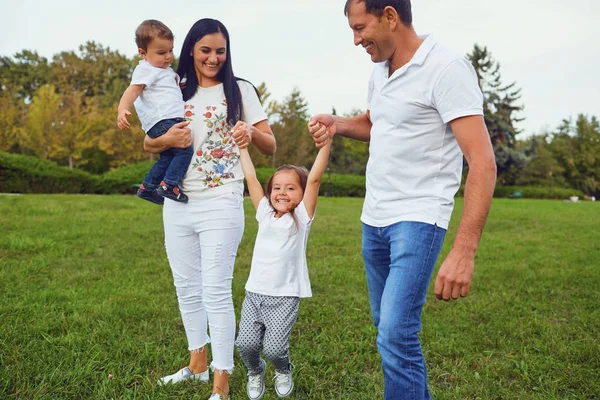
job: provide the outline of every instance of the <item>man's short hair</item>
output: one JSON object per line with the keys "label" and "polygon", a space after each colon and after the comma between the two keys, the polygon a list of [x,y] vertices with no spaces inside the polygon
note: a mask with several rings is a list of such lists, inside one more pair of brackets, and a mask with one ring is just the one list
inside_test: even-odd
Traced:
{"label": "man's short hair", "polygon": [[144,20],[136,30],[135,35],[135,40],[138,47],[146,51],[149,44],[157,37],[173,41],[174,40],[174,36],[171,30],[165,25],[161,22],[156,20]]}
{"label": "man's short hair", "polygon": [[365,4],[367,13],[371,13],[380,19],[383,14],[384,7],[390,6],[394,8],[399,15],[401,20],[404,25],[408,26],[412,25],[412,21],[411,0],[347,0],[344,9],[344,13],[347,17],[351,5],[355,2],[357,3],[364,2]]}

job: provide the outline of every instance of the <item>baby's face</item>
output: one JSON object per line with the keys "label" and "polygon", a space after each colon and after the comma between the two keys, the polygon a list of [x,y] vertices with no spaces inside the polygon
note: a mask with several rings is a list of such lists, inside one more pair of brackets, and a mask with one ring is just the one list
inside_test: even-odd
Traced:
{"label": "baby's face", "polygon": [[146,51],[139,49],[139,52],[143,59],[145,60],[153,66],[159,68],[168,68],[174,60],[173,49],[173,41],[168,39],[157,37],[151,41]]}

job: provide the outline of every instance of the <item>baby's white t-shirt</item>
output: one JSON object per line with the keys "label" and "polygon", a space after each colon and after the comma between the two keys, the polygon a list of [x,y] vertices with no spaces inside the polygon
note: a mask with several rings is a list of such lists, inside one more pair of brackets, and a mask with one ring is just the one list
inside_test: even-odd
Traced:
{"label": "baby's white t-shirt", "polygon": [[252,261],[250,275],[245,287],[247,291],[264,295],[277,296],[310,297],[312,296],[306,258],[307,243],[313,218],[309,217],[303,201],[294,210],[295,221],[291,214],[287,213],[279,218],[275,218],[275,212],[265,196],[260,202],[256,214],[256,218],[259,224]]}
{"label": "baby's white t-shirt", "polygon": [[135,69],[132,76],[131,85],[138,85],[142,84],[146,86],[134,103],[135,108],[142,125],[142,129],[146,132],[150,130],[157,122],[167,119],[180,118],[184,118],[184,104],[181,90],[179,86],[179,78],[172,68],[159,68],[153,66],[145,60],[141,60]]}

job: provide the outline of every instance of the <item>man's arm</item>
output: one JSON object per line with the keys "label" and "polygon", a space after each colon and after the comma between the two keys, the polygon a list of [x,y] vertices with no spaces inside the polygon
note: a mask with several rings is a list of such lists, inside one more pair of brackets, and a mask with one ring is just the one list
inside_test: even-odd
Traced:
{"label": "man's arm", "polygon": [[311,117],[308,125],[309,131],[313,137],[316,145],[319,149],[327,143],[328,136],[332,137],[337,134],[346,137],[365,142],[370,141],[370,133],[372,125],[370,118],[370,112],[368,109],[367,112],[351,118],[336,116],[325,114],[319,114]]}
{"label": "man's arm", "polygon": [[474,258],[490,207],[496,180],[496,164],[493,150],[487,130],[482,116],[468,116],[452,120],[450,124],[459,145],[467,161],[469,168],[465,188],[463,212],[452,248],[440,268],[436,279],[434,292],[438,299],[449,300],[467,296],[469,290],[474,267]]}

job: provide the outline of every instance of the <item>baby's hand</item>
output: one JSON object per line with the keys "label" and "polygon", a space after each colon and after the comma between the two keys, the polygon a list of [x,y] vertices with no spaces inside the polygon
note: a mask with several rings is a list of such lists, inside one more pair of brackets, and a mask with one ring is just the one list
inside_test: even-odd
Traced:
{"label": "baby's hand", "polygon": [[128,110],[122,110],[118,112],[117,125],[121,130],[126,130],[130,128],[130,125],[127,119],[131,114]]}

